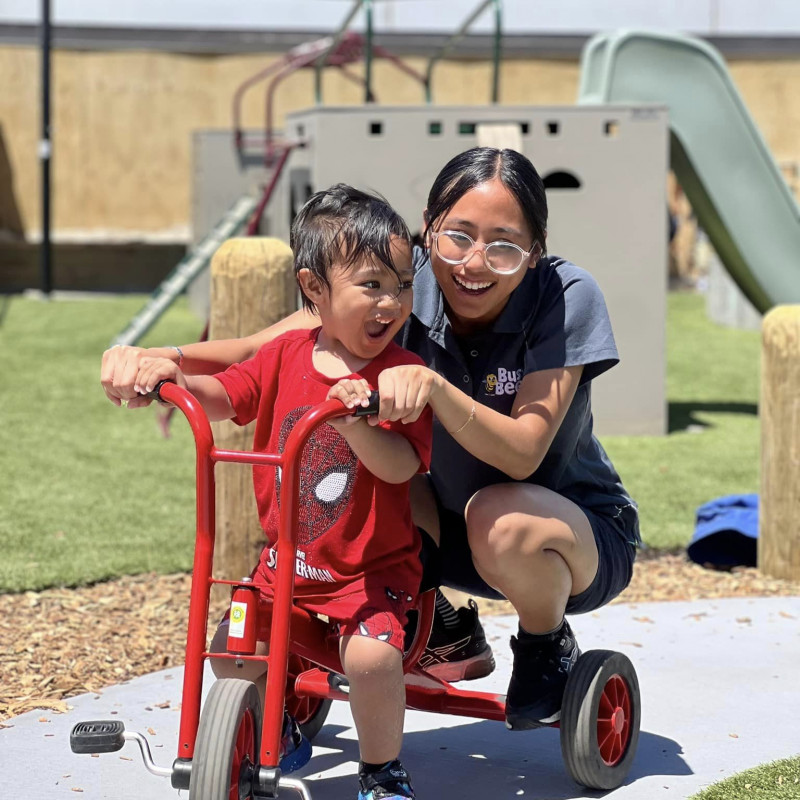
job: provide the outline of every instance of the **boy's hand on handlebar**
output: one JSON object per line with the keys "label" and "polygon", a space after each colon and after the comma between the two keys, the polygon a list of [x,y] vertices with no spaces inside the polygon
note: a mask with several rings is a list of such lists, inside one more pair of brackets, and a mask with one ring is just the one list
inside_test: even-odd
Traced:
{"label": "boy's hand on handlebar", "polygon": [[420,365],[403,365],[389,368],[380,373],[378,381],[378,390],[380,397],[380,412],[375,421],[401,421],[405,423],[412,423],[418,419],[444,379],[431,369]]}
{"label": "boy's hand on handlebar", "polygon": [[[363,379],[353,379],[347,378],[341,380],[330,389],[326,399],[338,399],[348,408],[354,410],[358,407],[365,407],[369,405],[371,390],[367,381]],[[329,424],[336,428],[344,428],[359,422],[360,418],[350,415],[329,420]]]}
{"label": "boy's hand on handlebar", "polygon": [[134,383],[134,388],[140,396],[152,392],[158,383],[162,381],[172,381],[183,388],[187,388],[187,382],[182,372],[174,362],[165,358],[154,358],[145,356],[140,359],[139,370]]}

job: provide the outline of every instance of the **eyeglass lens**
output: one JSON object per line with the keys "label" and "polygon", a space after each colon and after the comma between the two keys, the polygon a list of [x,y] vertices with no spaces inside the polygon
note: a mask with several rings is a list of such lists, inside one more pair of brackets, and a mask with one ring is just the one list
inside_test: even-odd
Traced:
{"label": "eyeglass lens", "polygon": [[[485,258],[492,268],[499,272],[513,271],[518,268],[525,254],[521,249],[509,243],[498,242],[487,245],[485,249]],[[468,257],[475,246],[475,242],[467,235],[454,232],[442,232],[437,237],[436,243],[441,257],[456,262],[462,262]]]}

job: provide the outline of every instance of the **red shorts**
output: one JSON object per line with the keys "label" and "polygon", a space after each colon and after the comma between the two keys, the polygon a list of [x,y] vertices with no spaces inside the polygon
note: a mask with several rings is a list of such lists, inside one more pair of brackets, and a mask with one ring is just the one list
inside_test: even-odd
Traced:
{"label": "red shorts", "polygon": [[[365,602],[355,609],[352,616],[341,618],[336,618],[329,616],[332,628],[332,634],[339,638],[343,636],[365,636],[386,642],[403,652],[405,635],[404,626],[407,620],[405,611],[399,616],[394,608],[380,608],[368,605]],[[331,603],[331,610],[340,613],[344,610],[337,607],[337,603]]]}
{"label": "red shorts", "polygon": [[[331,635],[338,638],[342,636],[366,636],[389,643],[403,653],[405,636],[404,627],[407,621],[407,611],[413,607],[418,587],[413,586],[413,592],[397,585],[395,574],[370,575],[369,585],[360,586],[351,592],[331,596],[323,594],[295,594],[294,601],[295,605],[308,611],[328,618],[331,624]],[[262,601],[271,602],[272,596],[271,573],[260,564],[253,573],[253,581],[259,590]],[[258,631],[258,639],[268,641],[269,628],[265,626]],[[414,582],[418,584],[418,578],[414,575]]]}

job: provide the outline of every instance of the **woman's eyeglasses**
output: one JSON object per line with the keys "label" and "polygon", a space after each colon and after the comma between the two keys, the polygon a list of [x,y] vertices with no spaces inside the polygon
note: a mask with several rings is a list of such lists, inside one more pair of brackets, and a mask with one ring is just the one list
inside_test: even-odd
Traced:
{"label": "woman's eyeglasses", "polygon": [[[526,257],[531,255],[538,248],[535,241],[530,250],[526,251],[517,245],[510,242],[496,241],[483,246],[481,250],[486,267],[493,272],[504,275],[509,275],[518,271]],[[463,232],[448,230],[430,233],[438,256],[444,261],[450,264],[461,264],[467,261],[479,246],[470,236]]]}

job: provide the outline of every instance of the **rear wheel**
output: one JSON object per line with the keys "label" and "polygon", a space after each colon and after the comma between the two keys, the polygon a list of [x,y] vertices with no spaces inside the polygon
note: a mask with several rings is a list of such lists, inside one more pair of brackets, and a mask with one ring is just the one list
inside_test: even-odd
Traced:
{"label": "rear wheel", "polygon": [[323,726],[329,712],[332,700],[313,697],[299,697],[294,692],[294,686],[297,676],[303,672],[315,666],[312,662],[290,653],[288,661],[286,696],[285,700],[288,713],[296,719],[303,735],[312,742]]}
{"label": "rear wheel", "polygon": [[258,760],[262,713],[257,689],[251,682],[238,679],[219,679],[212,684],[200,718],[192,766],[189,791],[189,800],[239,800],[252,797],[251,788],[254,767]]}
{"label": "rear wheel", "polygon": [[641,711],[638,680],[633,665],[625,655],[613,651],[593,650],[585,653],[579,658],[568,679],[561,712],[560,733],[562,753],[567,771],[576,782],[590,789],[611,790],[621,785],[627,776],[634,758],[638,742]]}

